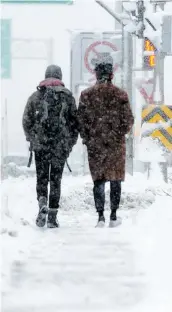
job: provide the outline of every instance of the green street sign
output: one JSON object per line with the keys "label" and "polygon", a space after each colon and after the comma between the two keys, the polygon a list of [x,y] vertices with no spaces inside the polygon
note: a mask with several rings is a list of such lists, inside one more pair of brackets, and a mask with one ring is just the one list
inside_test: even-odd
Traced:
{"label": "green street sign", "polygon": [[1,0],[1,3],[14,4],[73,4],[73,0]]}
{"label": "green street sign", "polygon": [[9,79],[11,76],[11,61],[12,57],[11,56],[11,20],[9,19],[1,19],[1,79]]}

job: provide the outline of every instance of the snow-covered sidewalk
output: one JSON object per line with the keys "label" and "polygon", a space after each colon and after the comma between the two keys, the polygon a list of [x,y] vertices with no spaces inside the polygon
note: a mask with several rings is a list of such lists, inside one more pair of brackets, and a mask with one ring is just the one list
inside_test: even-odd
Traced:
{"label": "snow-covered sidewalk", "polygon": [[[37,207],[35,191],[35,178],[11,178],[2,182],[2,228],[1,232],[2,246],[2,276],[3,280],[2,289],[2,312],[24,312],[35,311],[39,312],[84,311],[168,312],[172,312],[172,246],[171,242],[172,232],[172,185],[155,186],[155,182],[148,182],[142,175],[138,175],[133,178],[129,176],[123,186],[122,206],[118,213],[124,221],[120,227],[113,229],[107,227],[102,229],[95,228],[97,217],[95,212],[92,191],[92,185],[90,177],[64,177],[63,181],[61,207],[59,214],[60,229],[37,228],[35,224],[35,217],[37,213]],[[106,207],[109,207],[109,191],[107,187],[107,198]],[[106,212],[108,226],[109,211]]]}

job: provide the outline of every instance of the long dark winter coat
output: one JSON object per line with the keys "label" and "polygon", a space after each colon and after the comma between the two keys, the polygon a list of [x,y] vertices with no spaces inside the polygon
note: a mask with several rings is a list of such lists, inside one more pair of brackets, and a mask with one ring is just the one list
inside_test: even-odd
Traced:
{"label": "long dark winter coat", "polygon": [[134,121],[128,98],[127,93],[110,83],[97,83],[96,85],[85,90],[81,93],[78,112],[78,117],[80,130],[80,134],[83,140],[83,143],[86,144],[88,151],[88,157],[90,169],[93,181],[103,179],[110,181],[113,180],[119,180],[123,181],[125,177],[125,160],[126,156],[125,136],[132,128]]}
{"label": "long dark winter coat", "polygon": [[[34,151],[38,151],[43,150],[48,151],[51,149],[54,155],[64,155],[64,158],[67,158],[72,149],[72,147],[76,144],[78,136],[77,117],[77,110],[74,97],[73,97],[71,92],[66,88],[61,80],[56,78],[50,78],[55,74],[51,72],[50,73],[46,73],[47,78],[40,83],[39,87],[51,86],[55,88],[57,92],[62,92],[65,97],[68,104],[68,115],[67,124],[69,135],[67,142],[64,144],[63,140],[59,139],[58,133],[54,133],[53,140],[53,145],[49,146],[46,144],[42,144],[42,138],[38,137],[37,132],[38,134],[41,126],[41,124],[37,124],[35,123],[37,111],[39,106],[42,105],[41,96],[41,92],[38,90],[32,94],[29,98],[24,111],[23,118],[23,127],[27,141],[29,141],[32,143],[32,147]],[[48,78],[48,74],[51,76]]]}

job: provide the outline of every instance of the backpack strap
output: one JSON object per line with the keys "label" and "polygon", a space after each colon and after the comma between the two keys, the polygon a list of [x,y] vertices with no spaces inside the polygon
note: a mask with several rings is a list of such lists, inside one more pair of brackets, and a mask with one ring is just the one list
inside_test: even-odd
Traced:
{"label": "backpack strap", "polygon": [[49,103],[47,102],[45,98],[43,98],[43,108],[44,112],[42,118],[41,117],[41,122],[43,122],[48,119],[48,107]]}
{"label": "backpack strap", "polygon": [[42,122],[40,123],[42,123],[47,120],[48,116],[48,102],[46,101],[46,97],[47,87],[43,86],[40,87],[39,85],[37,88],[39,92],[40,90],[41,96],[41,100],[43,104],[43,115],[40,121]]}

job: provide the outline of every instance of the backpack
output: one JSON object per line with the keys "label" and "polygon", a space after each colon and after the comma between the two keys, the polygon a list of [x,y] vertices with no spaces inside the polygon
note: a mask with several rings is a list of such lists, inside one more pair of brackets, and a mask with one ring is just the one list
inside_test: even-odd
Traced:
{"label": "backpack", "polygon": [[55,87],[49,86],[45,87],[42,87],[38,89],[41,93],[41,99],[36,112],[37,135],[40,143],[44,143],[49,144],[58,140],[58,141],[62,140],[65,141],[69,136],[69,131],[67,123],[68,112],[68,108],[67,97],[65,93],[62,89],[58,91]]}

